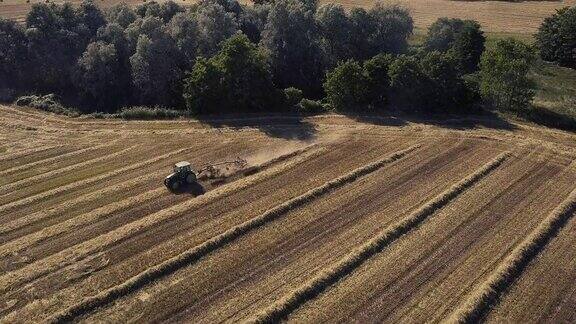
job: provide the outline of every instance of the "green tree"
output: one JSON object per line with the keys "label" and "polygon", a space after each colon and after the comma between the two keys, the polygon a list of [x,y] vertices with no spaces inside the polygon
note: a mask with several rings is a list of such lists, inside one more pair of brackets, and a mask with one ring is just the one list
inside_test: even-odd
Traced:
{"label": "green tree", "polygon": [[[130,58],[132,78],[136,98],[141,104],[152,105],[175,106],[181,104],[181,81],[183,77],[183,72],[179,65],[181,61],[176,46],[171,38],[163,32],[159,32],[151,37],[145,34],[140,35],[137,44],[135,52]],[[155,17],[148,17],[144,19],[159,19]]]}
{"label": "green tree", "polygon": [[464,81],[460,76],[453,57],[436,51],[426,54],[420,61],[421,70],[426,76],[427,89],[423,94],[425,97],[423,99],[426,111],[435,113],[444,112],[464,112],[471,104],[474,98],[473,94],[467,87]]}
{"label": "green tree", "polygon": [[199,33],[196,18],[194,13],[190,11],[180,13],[176,14],[167,26],[167,31],[174,40],[181,55],[185,60],[186,69],[190,69],[193,65],[198,55],[199,39]]}
{"label": "green tree", "polygon": [[352,10],[350,14],[351,28],[350,32],[352,45],[350,46],[354,51],[353,58],[360,60],[365,60],[381,53],[392,53],[397,54],[402,53],[407,49],[408,43],[408,37],[413,33],[413,21],[407,9],[396,5],[383,5],[377,2],[376,5],[368,11],[361,8],[356,8]]}
{"label": "green tree", "polygon": [[319,33],[314,18],[314,12],[309,7],[298,0],[278,0],[272,5],[261,39],[260,44],[269,57],[276,84],[281,88],[295,87],[300,89],[308,96],[315,96],[321,93],[322,81],[324,74],[324,60],[319,43]]}
{"label": "green tree", "polygon": [[137,17],[136,14],[132,8],[128,6],[125,2],[117,4],[112,7],[108,10],[106,14],[108,23],[114,23],[118,24],[124,28],[127,28],[131,23],[135,21]]}
{"label": "green tree", "polygon": [[536,39],[542,59],[549,61],[554,61],[563,66],[576,68],[576,7],[564,8],[559,10],[553,15],[545,19],[536,35]]}
{"label": "green tree", "polygon": [[328,101],[332,107],[338,110],[364,110],[368,102],[368,96],[370,92],[368,88],[369,81],[361,65],[357,61],[349,60],[342,63],[328,73],[324,84],[324,88]]}
{"label": "green tree", "polygon": [[426,98],[428,98],[429,86],[429,81],[426,75],[422,70],[417,57],[413,56],[401,55],[390,65],[389,73],[391,92],[391,97],[395,104],[402,108],[412,111],[422,110],[426,103]]}
{"label": "green tree", "polygon": [[126,96],[125,91],[128,87],[123,83],[122,66],[114,45],[99,41],[89,44],[86,50],[78,61],[74,77],[75,83],[86,103],[94,108],[98,111],[103,111],[110,112],[115,111],[122,102],[121,98]]}
{"label": "green tree", "polygon": [[28,76],[28,80],[33,90],[62,93],[74,88],[71,83],[71,74],[77,60],[96,33],[96,29],[100,27],[103,20],[98,8],[94,7],[91,2],[84,2],[77,11],[68,2],[63,5],[49,4],[34,4],[27,16],[26,23],[26,32],[31,62],[34,67],[35,71]]}
{"label": "green tree", "polygon": [[0,18],[0,88],[14,88],[24,86],[26,73],[29,69],[28,62],[27,39],[23,29],[16,22],[6,19]]}
{"label": "green tree", "polygon": [[196,13],[196,19],[198,34],[198,51],[199,55],[208,57],[213,55],[219,51],[221,43],[236,33],[239,29],[237,20],[234,13],[226,11],[224,7],[218,3],[206,2],[206,4],[201,6]]}
{"label": "green tree", "polygon": [[351,33],[352,23],[341,5],[328,4],[319,9],[315,17],[321,36],[320,44],[330,66],[335,66],[339,62],[353,57],[354,53],[352,46]]}
{"label": "green tree", "polygon": [[376,107],[381,106],[387,102],[389,94],[390,83],[389,72],[390,66],[394,61],[394,57],[390,54],[379,54],[364,62],[363,66],[365,75],[366,75],[368,83],[368,99],[371,104]]}
{"label": "green tree", "polygon": [[514,39],[505,39],[495,43],[493,47],[488,48],[482,56],[481,63],[481,81],[480,88],[482,96],[496,107],[503,110],[519,111],[526,110],[529,106],[534,96],[535,90],[534,84],[527,76],[534,58],[534,53],[528,46]]}
{"label": "green tree", "polygon": [[242,33],[238,33],[222,44],[222,49],[213,57],[209,59],[198,59],[192,70],[185,79],[184,90],[184,99],[189,110],[197,114],[205,114],[227,112],[264,112],[273,109],[275,96],[279,95],[276,90],[272,81],[272,76],[267,65],[265,56],[261,53],[257,46],[250,42],[247,36]]}
{"label": "green tree", "polygon": [[476,21],[445,18],[440,18],[430,26],[428,33],[424,42],[425,49],[429,51],[438,51],[444,53],[448,53],[456,59],[456,63],[462,73],[471,73],[477,71],[481,55],[484,50],[485,38],[480,26]]}

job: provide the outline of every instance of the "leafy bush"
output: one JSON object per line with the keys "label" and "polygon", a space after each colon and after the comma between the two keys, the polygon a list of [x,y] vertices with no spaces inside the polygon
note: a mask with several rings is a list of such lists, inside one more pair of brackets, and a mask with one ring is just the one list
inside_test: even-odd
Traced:
{"label": "leafy bush", "polygon": [[427,54],[421,59],[420,63],[423,73],[427,76],[428,89],[424,93],[425,108],[430,112],[463,112],[470,107],[475,98],[473,90],[469,89],[466,82],[460,76],[453,57],[439,52],[432,52]]}
{"label": "leafy bush", "polygon": [[303,93],[301,90],[296,88],[290,87],[283,90],[286,103],[289,108],[295,107],[303,98]]}
{"label": "leafy bush", "polygon": [[298,108],[298,112],[305,114],[318,114],[327,112],[329,110],[328,106],[319,101],[304,98],[300,102],[297,107]]}
{"label": "leafy bush", "polygon": [[536,35],[536,40],[540,50],[540,54],[543,60],[558,62],[561,66],[576,68],[576,7],[564,8],[559,10],[553,15],[545,19]]}
{"label": "leafy bush", "polygon": [[535,85],[528,77],[528,73],[535,58],[532,49],[526,45],[514,39],[505,39],[497,42],[482,55],[481,64],[481,84],[480,88],[483,97],[494,105],[498,109],[514,111],[522,111],[528,109],[535,93]]}
{"label": "leafy bush", "polygon": [[18,106],[26,106],[31,107],[49,112],[71,116],[77,116],[80,114],[76,111],[65,107],[61,105],[56,95],[52,94],[42,96],[36,95],[21,96],[14,102]]}
{"label": "leafy bush", "polygon": [[151,107],[137,106],[135,107],[131,107],[123,108],[118,115],[121,118],[129,120],[140,120],[163,119],[173,119],[178,118],[184,115],[184,113],[180,111],[165,108],[156,106],[157,107]]}
{"label": "leafy bush", "polygon": [[364,62],[363,66],[365,75],[368,82],[368,92],[367,99],[373,107],[378,107],[386,103],[388,99],[390,84],[389,72],[390,66],[394,60],[393,56],[389,54],[379,54]]}
{"label": "leafy bush", "polygon": [[412,111],[421,109],[426,103],[427,93],[429,90],[429,84],[426,76],[422,70],[417,57],[402,55],[397,58],[390,66],[389,73],[391,92],[392,98],[396,105]]}
{"label": "leafy bush", "polygon": [[0,88],[0,102],[9,103],[9,102],[13,102],[16,98],[16,92],[14,89],[6,88]]}

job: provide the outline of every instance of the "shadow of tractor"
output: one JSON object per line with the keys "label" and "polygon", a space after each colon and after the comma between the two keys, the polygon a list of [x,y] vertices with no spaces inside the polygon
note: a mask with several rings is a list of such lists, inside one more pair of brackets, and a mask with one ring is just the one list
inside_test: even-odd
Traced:
{"label": "shadow of tractor", "polygon": [[175,190],[167,188],[172,193],[179,195],[185,194],[189,194],[195,197],[202,195],[206,193],[206,189],[200,183],[196,182],[195,182],[191,184],[186,184],[181,186],[177,189]]}

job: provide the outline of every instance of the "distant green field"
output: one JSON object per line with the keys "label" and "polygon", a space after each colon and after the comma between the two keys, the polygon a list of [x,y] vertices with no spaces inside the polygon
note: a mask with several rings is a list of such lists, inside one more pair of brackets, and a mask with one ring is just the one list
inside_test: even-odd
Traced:
{"label": "distant green field", "polygon": [[[530,75],[537,85],[537,90],[534,102],[534,108],[529,116],[524,116],[533,121],[548,126],[572,130],[576,130],[576,70],[557,66],[556,64],[539,61],[534,66]],[[487,42],[487,46],[499,39],[510,37],[520,40],[528,44],[533,44],[535,40],[532,35],[494,32],[486,32]],[[427,30],[420,28],[416,28],[410,40],[412,46],[420,46],[424,41]]]}
{"label": "distant green field", "polygon": [[554,64],[541,62],[534,67],[531,75],[537,85],[537,91],[534,103],[534,108],[533,119],[545,125],[568,129],[572,130],[576,130],[576,70],[567,68],[560,67]]}

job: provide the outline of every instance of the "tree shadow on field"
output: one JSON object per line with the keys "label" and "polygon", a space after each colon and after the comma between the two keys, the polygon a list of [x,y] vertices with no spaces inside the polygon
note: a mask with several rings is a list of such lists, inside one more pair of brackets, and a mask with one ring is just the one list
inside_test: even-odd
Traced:
{"label": "tree shadow on field", "polygon": [[314,124],[304,120],[303,116],[274,114],[275,115],[254,115],[244,114],[240,116],[228,115],[226,117],[216,116],[201,116],[195,117],[200,121],[216,128],[225,127],[240,130],[248,128],[258,129],[265,134],[271,137],[293,140],[310,140],[315,138],[317,130]]}
{"label": "tree shadow on field", "polygon": [[[572,132],[576,132],[576,117],[572,116],[568,114],[562,114],[542,106],[533,105],[531,109],[526,113],[519,116],[525,119],[536,124],[547,127]],[[566,111],[569,111],[568,108],[565,108]]]}
{"label": "tree shadow on field", "polygon": [[516,126],[492,111],[484,110],[479,110],[469,114],[423,113],[424,112],[409,113],[398,111],[387,112],[370,115],[358,115],[351,113],[343,113],[348,117],[360,122],[383,126],[405,126],[411,123],[429,125],[456,130],[471,130],[477,128],[484,128],[500,130],[513,130],[517,128]]}

